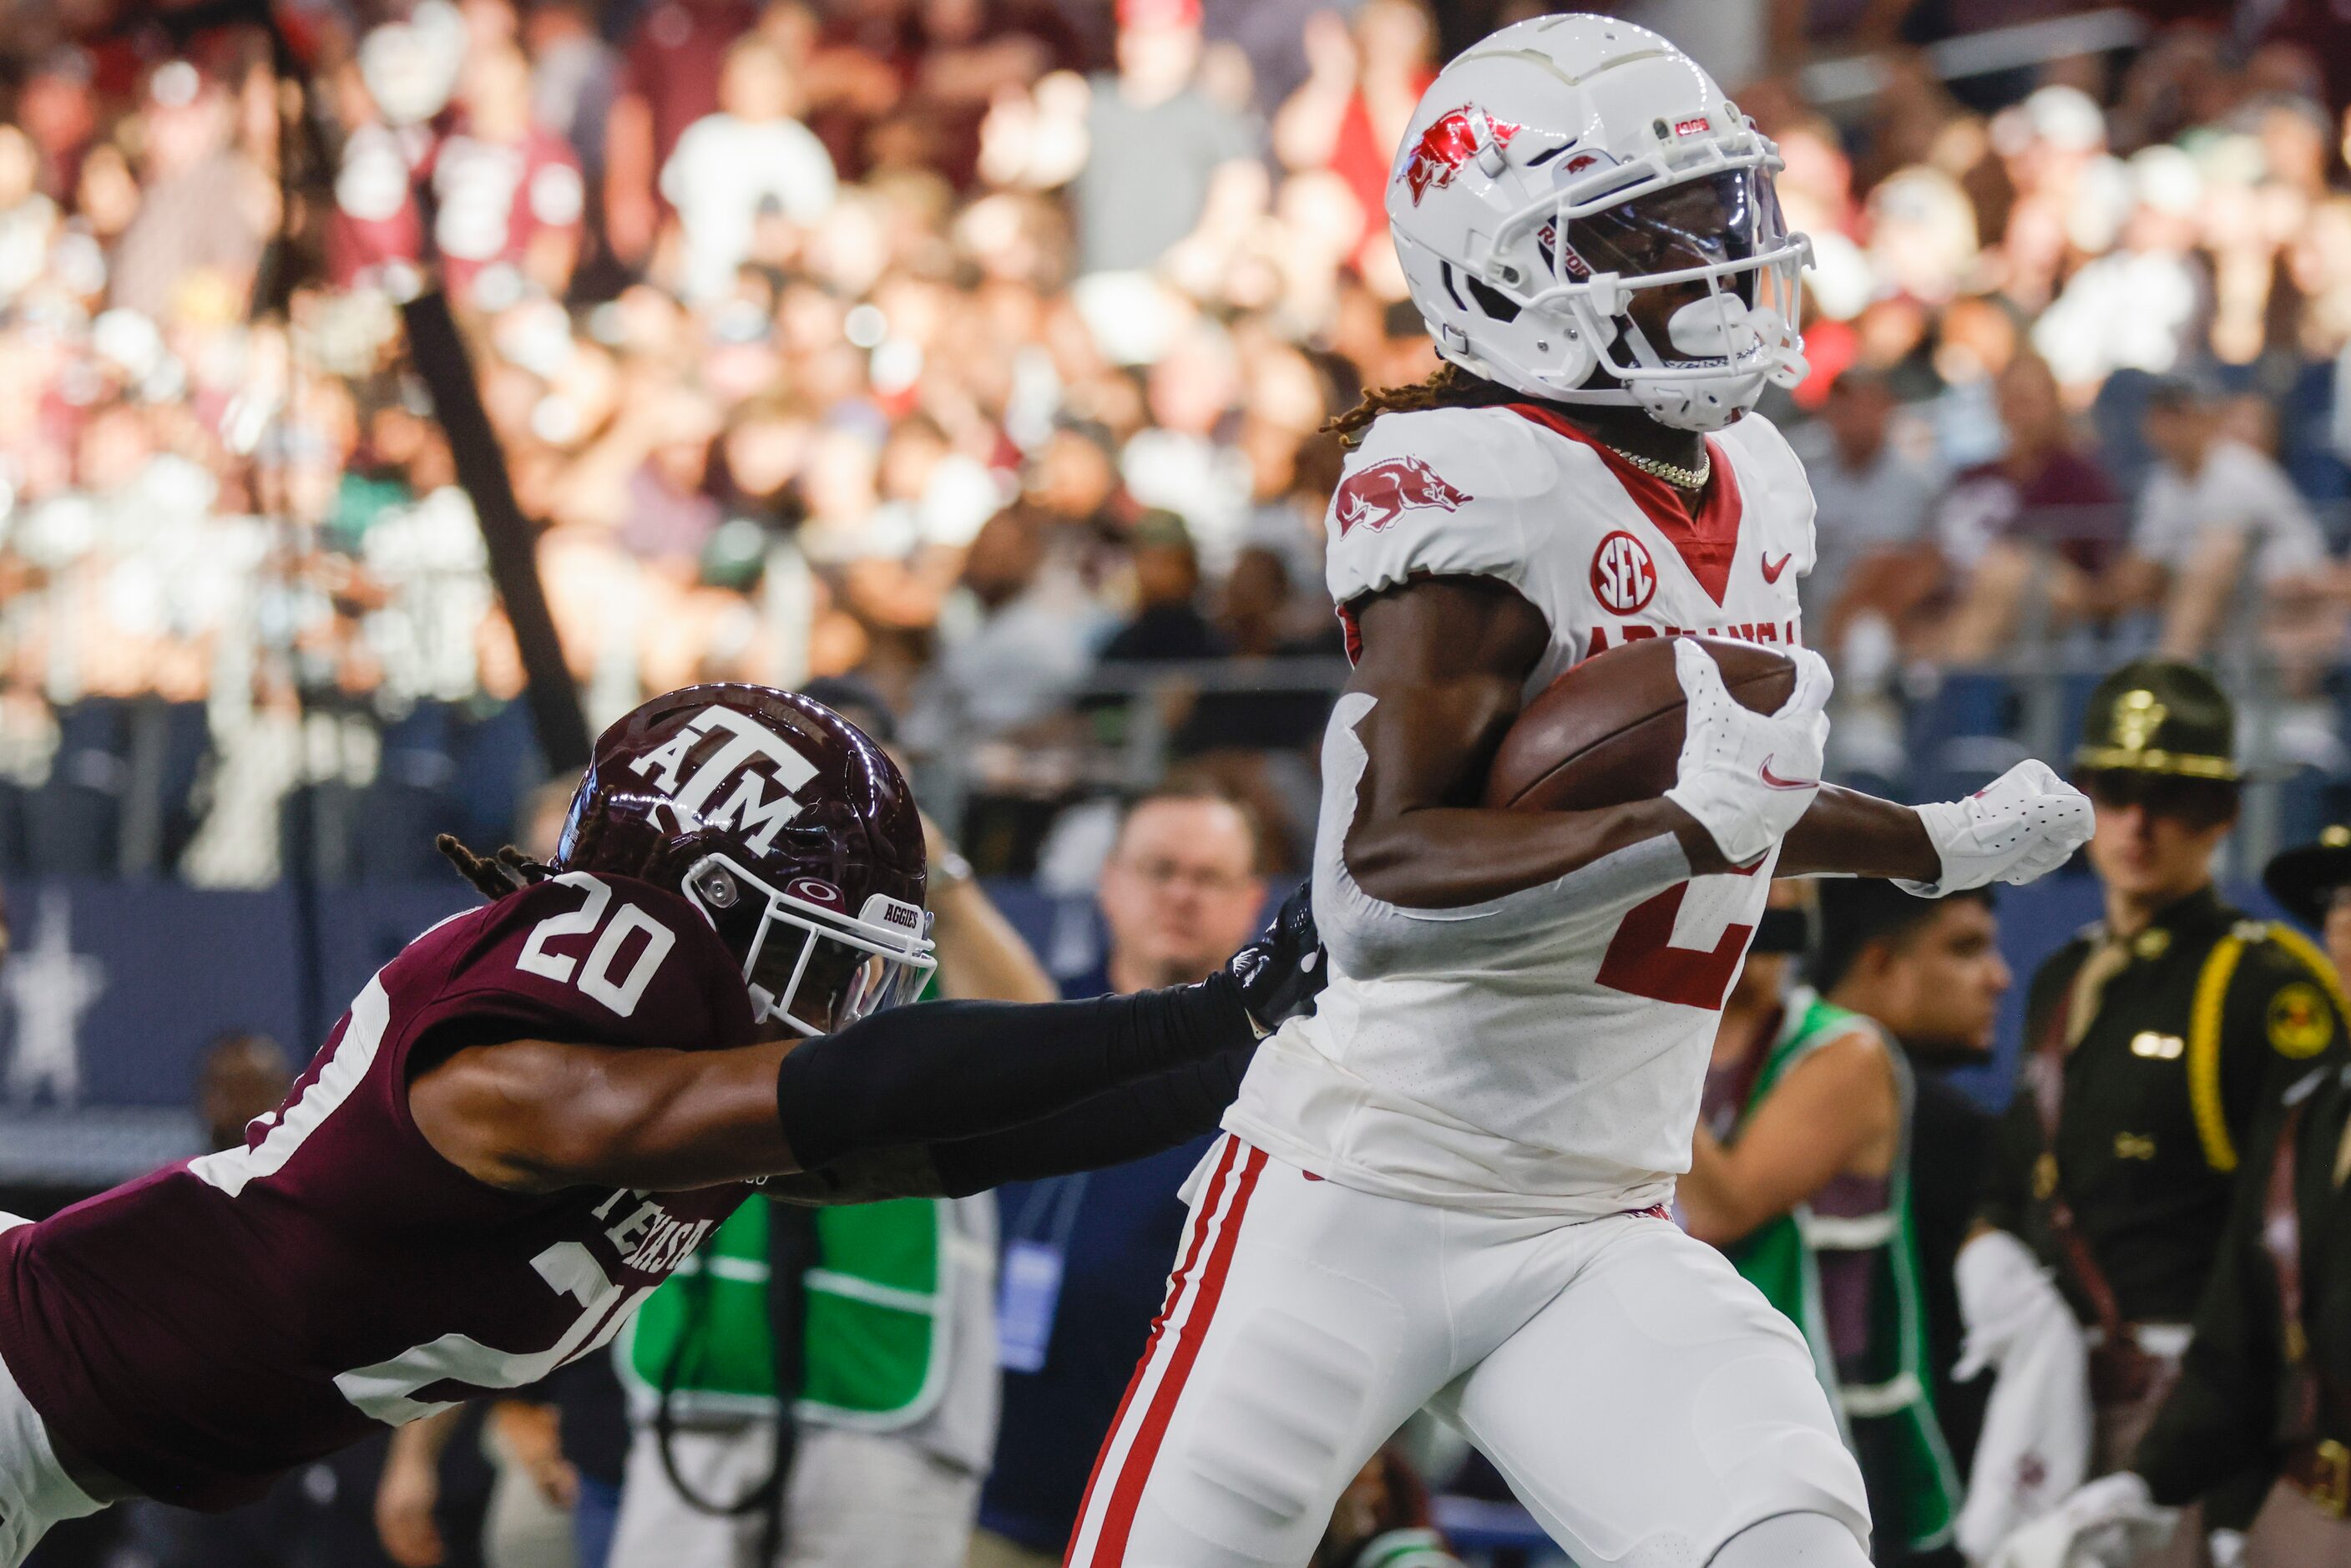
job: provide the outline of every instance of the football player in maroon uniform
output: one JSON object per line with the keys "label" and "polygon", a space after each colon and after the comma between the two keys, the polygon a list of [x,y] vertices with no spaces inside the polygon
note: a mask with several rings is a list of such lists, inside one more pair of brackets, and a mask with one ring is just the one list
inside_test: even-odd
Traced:
{"label": "football player in maroon uniform", "polygon": [[1048,1006],[946,1001],[893,1012],[931,971],[922,828],[904,779],[868,737],[812,699],[758,686],[711,685],[652,700],[601,737],[551,866],[444,845],[492,902],[432,927],[371,978],[279,1109],[252,1123],[244,1145],[158,1172],[32,1225],[0,1216],[0,1568],[16,1568],[47,1526],[135,1494],[207,1511],[250,1501],[288,1468],[485,1391],[522,1386],[608,1343],[632,1310],[758,1182],[797,1202],[978,1191],[999,1182],[1133,1158],[1212,1128],[1261,1031],[1306,1004],[1322,969],[1302,894],[1261,939],[1199,986]]}

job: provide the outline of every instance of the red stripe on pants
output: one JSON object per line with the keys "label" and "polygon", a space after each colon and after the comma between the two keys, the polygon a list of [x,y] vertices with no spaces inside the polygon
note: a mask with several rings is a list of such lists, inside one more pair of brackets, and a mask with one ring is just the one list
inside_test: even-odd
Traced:
{"label": "red stripe on pants", "polygon": [[1168,1364],[1127,1454],[1107,1510],[1092,1560],[1092,1568],[1120,1568],[1141,1497],[1186,1380],[1211,1325],[1234,1257],[1246,1208],[1268,1156],[1262,1150],[1249,1148],[1238,1177],[1237,1189],[1200,1281],[1193,1311],[1176,1333]]}
{"label": "red stripe on pants", "polygon": [[1189,1223],[1189,1243],[1171,1278],[1161,1312],[1153,1322],[1145,1345],[1105,1437],[1083,1493],[1071,1540],[1064,1552],[1064,1566],[1068,1568],[1090,1515],[1092,1500],[1108,1458],[1124,1427],[1129,1408],[1153,1362],[1166,1324],[1182,1298],[1185,1286],[1197,1262],[1224,1193],[1224,1186],[1241,1145],[1238,1139],[1227,1134],[1222,1154]]}

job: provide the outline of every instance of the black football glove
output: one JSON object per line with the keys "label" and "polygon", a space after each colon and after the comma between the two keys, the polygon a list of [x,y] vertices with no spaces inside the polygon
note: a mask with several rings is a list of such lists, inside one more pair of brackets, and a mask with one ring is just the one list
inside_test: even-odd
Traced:
{"label": "black football glove", "polygon": [[1276,1030],[1284,1021],[1308,1011],[1329,980],[1329,966],[1311,912],[1310,878],[1290,895],[1264,931],[1228,958],[1223,972],[1234,981],[1260,1038]]}

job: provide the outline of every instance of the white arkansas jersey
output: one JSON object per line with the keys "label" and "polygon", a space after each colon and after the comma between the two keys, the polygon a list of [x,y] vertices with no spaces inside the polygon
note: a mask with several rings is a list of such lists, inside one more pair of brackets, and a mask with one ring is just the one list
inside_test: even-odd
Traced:
{"label": "white arkansas jersey", "polygon": [[[1322,1177],[1388,1196],[1506,1214],[1603,1215],[1666,1202],[1685,1168],[1719,1011],[1767,898],[1771,862],[1747,873],[1670,881],[1687,863],[1670,837],[1622,852],[1562,883],[1458,909],[1406,912],[1369,898],[1347,873],[1341,855],[1366,758],[1353,730],[1374,699],[1343,695],[1327,729],[1313,881],[1318,918],[1332,941],[1333,975],[1312,1016],[1291,1021],[1261,1047],[1225,1126]],[[1326,519],[1328,587],[1342,608],[1415,576],[1480,574],[1509,581],[1549,620],[1551,644],[1527,684],[1530,697],[1585,656],[1637,638],[1696,632],[1784,646],[1801,640],[1796,584],[1813,564],[1813,497],[1799,463],[1775,427],[1752,413],[1708,440],[1715,476],[1695,519],[1668,487],[1542,409],[1524,405],[1384,414],[1349,460]]]}

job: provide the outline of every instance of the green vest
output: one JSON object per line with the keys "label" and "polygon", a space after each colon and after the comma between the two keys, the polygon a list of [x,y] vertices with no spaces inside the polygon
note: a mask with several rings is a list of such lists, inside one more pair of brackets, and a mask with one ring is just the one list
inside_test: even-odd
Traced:
{"label": "green vest", "polygon": [[[1877,1521],[1879,1531],[1922,1552],[1949,1540],[1961,1487],[1932,1406],[1930,1365],[1909,1197],[1909,1127],[1914,1087],[1901,1052],[1888,1041],[1886,1046],[1897,1080],[1903,1133],[1888,1181],[1887,1208],[1880,1214],[1856,1217],[1815,1216],[1805,1204],[1767,1223],[1725,1250],[1738,1270],[1802,1331],[1849,1438],[1853,1422],[1881,1423],[1888,1442],[1867,1445],[1896,1471],[1878,1480],[1886,1495],[1899,1499],[1906,1517]],[[1823,1250],[1873,1254],[1870,1338],[1861,1375],[1848,1383],[1839,1375],[1821,1296],[1818,1257]],[[1876,1023],[1800,988],[1788,998],[1783,1021],[1740,1113],[1741,1124],[1790,1067],[1821,1045],[1860,1026],[1876,1031]]]}
{"label": "green vest", "polygon": [[[806,1272],[805,1379],[795,1410],[820,1424],[883,1432],[904,1429],[929,1416],[946,1391],[949,1305],[946,1239],[949,1211],[946,1200],[913,1198],[816,1210],[818,1264]],[[735,1420],[774,1414],[778,1402],[768,1304],[769,1201],[756,1194],[716,1230],[700,1249],[647,1299],[620,1338],[617,1359],[636,1415],[648,1420],[667,1382],[675,1416],[685,1421]]]}

